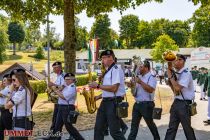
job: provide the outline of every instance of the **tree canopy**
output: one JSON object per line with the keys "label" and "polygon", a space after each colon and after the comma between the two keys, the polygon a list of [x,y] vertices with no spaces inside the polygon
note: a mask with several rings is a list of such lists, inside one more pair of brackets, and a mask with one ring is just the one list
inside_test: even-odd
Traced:
{"label": "tree canopy", "polygon": [[162,55],[165,51],[169,50],[173,51],[173,50],[175,51],[179,49],[179,48],[176,44],[174,40],[172,38],[171,39],[169,35],[164,34],[160,36],[159,36],[156,41],[153,45],[154,45],[154,47],[151,52],[152,58],[154,60],[157,62],[165,63],[164,62],[164,61],[162,57]]}
{"label": "tree canopy", "polygon": [[12,44],[13,42],[13,55],[17,54],[15,53],[16,49],[16,43],[22,43],[24,41],[25,35],[25,31],[23,29],[22,25],[20,23],[16,22],[10,22],[8,26],[8,30],[9,40]]}
{"label": "tree canopy", "polygon": [[137,37],[138,28],[139,20],[138,16],[134,15],[125,15],[127,16],[123,16],[119,21],[120,33],[120,37],[121,39],[125,39],[126,41],[126,46],[127,48],[131,48],[132,41],[136,39]]}
{"label": "tree canopy", "polygon": [[[74,18],[76,13],[79,13],[85,9],[88,16],[94,16],[105,12],[109,12],[113,10],[113,8],[122,11],[126,10],[128,8],[138,6],[144,3],[150,2],[152,1],[161,2],[164,0],[108,0],[104,1],[98,0],[38,0],[34,1],[30,0],[14,0],[10,1],[6,0],[0,0],[0,9],[4,10],[15,20],[25,20],[23,21],[31,20],[32,24],[38,26],[42,22],[46,22],[46,15],[53,14],[57,14],[64,15],[64,59],[65,67],[64,67],[66,72],[71,72],[75,73],[76,46],[75,22]],[[205,0],[192,0],[196,5],[198,2],[202,2],[202,4],[206,4]]]}
{"label": "tree canopy", "polygon": [[110,47],[109,44],[110,46],[111,38],[111,33],[110,35],[111,31],[110,26],[111,25],[110,20],[107,14],[103,14],[105,15],[100,15],[96,16],[95,21],[93,24],[93,25],[90,32],[90,39],[97,38],[99,39],[99,45],[100,49],[106,49]]}
{"label": "tree canopy", "polygon": [[197,47],[203,46],[210,47],[210,11],[209,13],[210,9],[210,5],[205,5],[207,6],[201,6],[198,10],[197,9],[193,15],[192,19],[191,17],[191,22],[193,22],[194,23],[192,35],[192,39],[194,43]]}

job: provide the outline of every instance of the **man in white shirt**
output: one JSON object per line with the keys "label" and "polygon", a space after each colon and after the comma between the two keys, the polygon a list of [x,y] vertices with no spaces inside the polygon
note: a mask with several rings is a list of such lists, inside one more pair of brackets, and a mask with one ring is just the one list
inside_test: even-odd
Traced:
{"label": "man in white shirt", "polygon": [[115,56],[113,51],[111,50],[106,50],[101,53],[102,64],[103,63],[106,69],[106,71],[103,78],[103,84],[101,85],[95,82],[88,84],[92,88],[98,88],[102,90],[103,90],[102,95],[97,97],[96,96],[96,100],[102,98],[102,101],[98,109],[95,126],[94,129],[94,140],[103,140],[104,136],[105,124],[108,123],[108,126],[110,130],[110,133],[113,139],[118,140],[125,140],[125,138],[123,134],[120,130],[120,120],[118,116],[116,114],[116,102],[121,101],[125,93],[125,91],[124,78],[122,81],[120,76],[121,71],[123,72],[115,63]]}
{"label": "man in white shirt", "polygon": [[[55,61],[52,65],[53,69],[53,73],[54,72],[56,76],[55,81],[50,81],[48,84],[49,87],[56,86],[60,86],[64,85],[64,72],[62,70],[62,63],[58,61],[56,63]],[[54,104],[54,108],[52,122],[50,129],[52,131],[53,131],[55,127],[56,119],[58,111],[58,104],[56,103]],[[47,138],[43,138],[45,139],[49,139],[49,137],[45,137]]]}
{"label": "man in white shirt", "polygon": [[139,76],[135,78],[136,83],[137,93],[135,97],[135,101],[136,101],[133,107],[132,114],[131,130],[129,136],[128,135],[128,140],[135,140],[138,132],[139,125],[141,118],[145,118],[144,119],[152,134],[154,138],[154,140],[160,140],[160,137],[158,132],[157,127],[154,122],[152,116],[153,110],[155,105],[154,102],[154,95],[157,83],[156,78],[151,74],[150,69],[150,64],[148,61],[144,61],[140,66],[139,68],[140,74]]}
{"label": "man in white shirt", "polygon": [[185,56],[178,54],[177,59],[173,62],[176,72],[172,73],[172,67],[168,67],[167,74],[168,72],[168,77],[170,84],[172,91],[173,89],[174,95],[174,101],[171,107],[170,114],[170,118],[169,127],[166,133],[165,140],[175,140],[176,135],[179,124],[181,123],[184,130],[185,135],[187,139],[188,140],[196,140],[193,128],[191,126],[191,117],[189,109],[188,104],[191,104],[195,97],[193,81],[191,73],[184,68],[186,60]]}

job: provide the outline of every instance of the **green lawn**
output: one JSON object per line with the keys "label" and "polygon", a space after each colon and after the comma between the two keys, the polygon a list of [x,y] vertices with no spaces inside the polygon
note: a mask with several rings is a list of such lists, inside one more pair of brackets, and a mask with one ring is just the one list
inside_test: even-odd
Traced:
{"label": "green lawn", "polygon": [[[38,72],[42,72],[45,68],[46,63],[47,65],[47,61],[46,59],[44,60],[38,60],[38,61],[34,58],[33,57],[29,57],[30,54],[31,56],[35,54],[36,53],[34,53],[19,51],[16,52],[16,55],[13,55],[13,52],[10,50],[6,50],[6,54],[7,58],[5,62],[4,63],[0,65],[1,66],[1,70],[0,71],[2,71],[7,68],[13,64],[17,62],[20,63],[30,63],[32,62],[34,67]],[[54,51],[54,50],[50,52],[50,57],[52,62],[55,61],[62,61],[62,62],[64,61],[63,52],[64,51]],[[46,54],[45,54],[46,56],[48,55]]]}

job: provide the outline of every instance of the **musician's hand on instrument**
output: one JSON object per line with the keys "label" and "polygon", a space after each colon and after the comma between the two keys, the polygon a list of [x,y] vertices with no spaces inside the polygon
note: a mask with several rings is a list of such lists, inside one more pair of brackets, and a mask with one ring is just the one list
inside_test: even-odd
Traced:
{"label": "musician's hand on instrument", "polygon": [[92,88],[97,88],[98,84],[97,82],[91,82],[93,83],[89,83],[89,87]]}
{"label": "musician's hand on instrument", "polygon": [[141,79],[137,77],[135,77],[135,82],[139,84],[141,84]]}

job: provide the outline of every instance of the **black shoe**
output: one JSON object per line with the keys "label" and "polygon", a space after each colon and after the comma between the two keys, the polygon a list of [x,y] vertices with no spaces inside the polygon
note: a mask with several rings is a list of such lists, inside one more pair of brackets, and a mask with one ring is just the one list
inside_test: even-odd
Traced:
{"label": "black shoe", "polygon": [[127,125],[124,129],[123,127],[122,130],[123,135],[125,135],[128,129]]}

